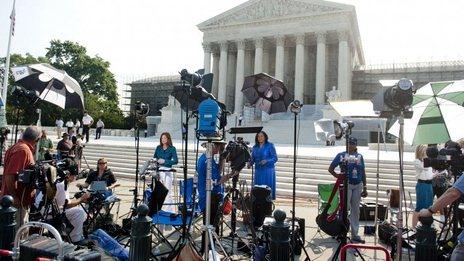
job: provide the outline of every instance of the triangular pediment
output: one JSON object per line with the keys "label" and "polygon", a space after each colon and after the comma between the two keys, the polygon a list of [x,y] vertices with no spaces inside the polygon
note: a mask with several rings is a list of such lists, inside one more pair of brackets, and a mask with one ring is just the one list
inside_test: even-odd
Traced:
{"label": "triangular pediment", "polygon": [[325,1],[315,0],[251,0],[240,5],[206,21],[198,25],[200,29],[212,26],[221,26],[246,23],[265,20],[280,19],[280,18],[320,14],[334,12],[345,10],[351,10],[352,6]]}

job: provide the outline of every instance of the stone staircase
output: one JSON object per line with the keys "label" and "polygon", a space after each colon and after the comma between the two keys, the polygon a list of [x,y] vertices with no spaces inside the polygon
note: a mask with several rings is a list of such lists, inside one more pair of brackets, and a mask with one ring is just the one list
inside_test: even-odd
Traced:
{"label": "stone staircase", "polygon": [[[334,179],[327,170],[332,159],[327,157],[309,156],[299,155],[297,163],[296,194],[298,198],[305,200],[313,199],[317,199],[317,184],[324,183],[333,183]],[[96,168],[96,163],[99,157],[103,157],[107,158],[109,162],[109,166],[113,171],[117,178],[124,178],[133,179],[135,176],[135,166],[136,158],[134,146],[106,145],[87,143],[84,152],[84,156],[91,168]],[[292,169],[293,165],[293,155],[278,155],[280,161],[276,164],[277,186],[277,197],[292,197],[293,175]],[[387,197],[386,190],[392,188],[398,188],[399,172],[399,166],[397,161],[380,160],[379,199],[382,203],[387,203]],[[408,206],[410,200],[408,191],[410,192],[412,202],[416,201],[414,188],[416,183],[414,175],[414,168],[412,162],[406,162],[404,168],[404,183]],[[367,176],[368,190],[369,195],[365,201],[374,201],[376,188],[376,174],[377,164],[375,160],[365,160]],[[139,166],[143,166],[144,162],[152,157],[154,149],[141,147],[140,150],[140,162]],[[188,154],[188,175],[193,176],[195,168],[195,153],[192,149]],[[183,173],[182,167],[183,157],[182,150],[178,149],[179,163],[176,167],[178,179],[182,179]],[[240,175],[240,179],[246,179],[249,185],[251,183],[251,169],[244,169]],[[83,160],[83,167],[85,167],[85,161]]]}

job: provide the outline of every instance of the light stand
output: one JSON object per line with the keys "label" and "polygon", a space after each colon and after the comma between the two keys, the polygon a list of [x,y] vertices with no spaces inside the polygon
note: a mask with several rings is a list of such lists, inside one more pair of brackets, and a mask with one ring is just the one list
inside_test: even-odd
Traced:
{"label": "light stand", "polygon": [[398,117],[399,129],[398,147],[399,157],[399,165],[400,169],[399,182],[399,208],[397,222],[397,254],[396,259],[401,261],[402,253],[402,242],[403,210],[402,211],[403,205],[404,192],[403,181],[403,163],[404,141],[404,112],[402,109]]}
{"label": "light stand", "polygon": [[214,226],[210,224],[211,210],[211,203],[212,181],[212,140],[208,139],[206,147],[207,168],[206,175],[206,201],[205,218],[205,222],[204,229],[206,233],[204,244],[204,256],[205,260],[209,260],[209,247],[211,247],[212,253],[212,260],[216,261],[215,240],[217,241],[221,249],[224,254],[228,259],[227,253],[224,249],[220,242],[218,235],[214,232]]}
{"label": "light stand", "polygon": [[[343,168],[345,172],[343,176],[343,186],[342,184],[343,190],[343,200],[342,217],[343,223],[345,226],[349,226],[348,223],[348,210],[347,212],[348,204],[348,183],[347,166],[347,162],[344,160],[342,164]],[[339,237],[340,241],[339,245],[332,259],[332,261],[338,260],[338,257],[340,253],[341,248],[347,244],[347,239],[348,227],[343,234]],[[351,129],[350,128],[346,130],[345,137],[345,150],[349,157],[349,138],[351,133]]]}
{"label": "light stand", "polygon": [[149,106],[139,101],[135,104],[134,113],[134,134],[136,145],[136,153],[135,176],[135,183],[133,191],[132,189],[133,195],[133,200],[131,208],[131,214],[129,220],[133,217],[137,215],[138,200],[138,189],[139,183],[138,185],[139,177],[139,157],[140,139],[139,124],[148,114],[149,110]]}
{"label": "light stand", "polygon": [[[340,192],[340,195],[343,195],[343,201],[342,216],[343,224],[348,227],[344,231],[338,238],[340,242],[332,258],[332,261],[338,260],[338,257],[343,246],[347,245],[348,241],[348,235],[347,237],[349,223],[348,216],[348,164],[350,159],[349,148],[349,141],[353,125],[354,124],[347,122],[349,123],[344,123],[345,127],[341,127],[341,133],[339,137],[340,139],[344,133],[345,139],[345,159],[344,157],[341,167],[343,173],[344,171],[343,180],[342,192]],[[358,254],[362,260],[364,260],[363,256],[362,256],[357,248],[354,249]]]}
{"label": "light stand", "polygon": [[290,104],[290,111],[293,113],[294,117],[294,128],[293,151],[293,179],[292,202],[292,243],[292,249],[293,247],[291,259],[294,260],[295,258],[295,251],[296,247],[295,236],[295,218],[296,190],[296,177],[297,145],[297,117],[300,112],[301,112],[302,104],[297,99]]}

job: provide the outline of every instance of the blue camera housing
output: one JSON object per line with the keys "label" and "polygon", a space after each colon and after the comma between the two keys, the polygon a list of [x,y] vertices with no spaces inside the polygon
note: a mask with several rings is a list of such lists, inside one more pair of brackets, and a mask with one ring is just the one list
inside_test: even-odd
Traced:
{"label": "blue camera housing", "polygon": [[221,110],[218,104],[215,100],[209,98],[203,101],[199,105],[198,110],[198,114],[199,122],[197,132],[201,135],[207,137],[216,137],[220,135],[219,130],[220,132],[220,123],[219,119],[220,119]]}

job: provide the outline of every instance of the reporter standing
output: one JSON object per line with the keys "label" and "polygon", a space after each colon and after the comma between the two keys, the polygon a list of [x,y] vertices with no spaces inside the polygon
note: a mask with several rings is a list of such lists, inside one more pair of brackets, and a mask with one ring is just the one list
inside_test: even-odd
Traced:
{"label": "reporter standing", "polygon": [[[172,141],[170,133],[165,132],[160,135],[160,144],[156,148],[153,156],[157,161],[160,166],[171,169],[174,164],[175,166],[178,162],[178,158],[176,148],[172,145]],[[163,171],[161,167],[161,170],[159,170],[160,180],[163,184],[169,191],[164,203],[169,204],[162,207],[163,210],[170,212],[175,212],[175,208],[173,204],[173,193],[172,189],[173,177],[173,171]]]}
{"label": "reporter standing", "polygon": [[415,175],[417,181],[415,189],[416,191],[416,207],[412,219],[412,227],[415,228],[418,222],[418,217],[420,209],[425,209],[429,207],[433,204],[433,198],[434,198],[432,182],[433,176],[433,172],[431,167],[424,167],[423,160],[426,156],[427,145],[418,145],[416,148],[414,165],[416,174]]}
{"label": "reporter standing", "polygon": [[254,181],[254,185],[266,185],[270,187],[272,191],[272,199],[275,200],[276,196],[276,185],[275,164],[278,160],[278,159],[274,145],[268,141],[268,135],[264,131],[260,131],[262,132],[257,133],[255,139],[255,144],[252,149],[251,160],[251,164],[255,166]]}
{"label": "reporter standing", "polygon": [[13,206],[19,210],[19,214],[16,217],[16,224],[17,228],[26,222],[27,212],[33,200],[35,194],[33,186],[27,186],[18,182],[18,176],[19,172],[35,164],[33,149],[41,136],[41,129],[35,126],[28,126],[24,132],[21,139],[9,149],[5,152],[4,169],[2,181],[1,195],[12,195],[14,200]]}

